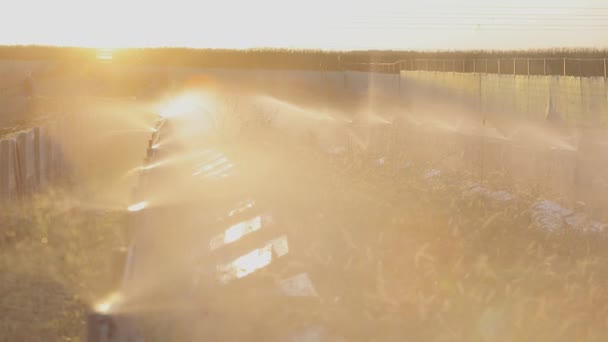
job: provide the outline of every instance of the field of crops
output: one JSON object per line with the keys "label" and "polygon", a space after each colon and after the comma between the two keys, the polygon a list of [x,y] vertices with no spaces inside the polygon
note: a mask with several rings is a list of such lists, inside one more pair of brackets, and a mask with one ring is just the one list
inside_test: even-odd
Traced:
{"label": "field of crops", "polygon": [[[224,99],[222,112],[240,113],[242,117],[269,114],[276,119],[270,128],[250,123],[208,143],[235,161],[238,167],[236,177],[204,185],[208,187],[196,197],[195,207],[202,213],[213,213],[214,203],[233,195],[236,201],[253,195],[265,215],[269,214],[289,240],[290,256],[276,267],[260,269],[228,287],[202,286],[187,299],[189,312],[179,311],[180,302],[165,302],[152,298],[146,312],[146,341],[197,340],[416,341],[605,341],[608,324],[608,251],[603,247],[606,216],[588,204],[558,197],[562,192],[547,186],[505,178],[505,174],[491,169],[491,161],[465,163],[465,159],[479,157],[478,149],[457,151],[467,145],[456,135],[430,133],[409,125],[393,148],[375,148],[374,136],[388,142],[395,129],[345,144],[341,136],[357,137],[356,129],[334,128],[340,117],[327,118],[327,113],[362,108],[379,99],[352,101],[343,93],[342,103],[323,106],[319,100],[320,88],[307,96],[278,88],[271,94],[252,94]],[[128,138],[108,140],[92,159],[81,162],[80,187],[69,182],[0,213],[1,259],[0,340],[55,340],[76,341],[83,338],[85,312],[111,288],[111,251],[125,244],[125,211],[99,204],[103,189],[119,185],[121,194],[131,190],[121,180],[143,155]],[[302,297],[276,298],[276,284],[295,273],[306,273],[315,290]],[[176,223],[159,231],[159,237],[207,247],[207,243],[176,232],[181,227]],[[189,189],[189,178],[165,177],[159,184],[174,197]],[[386,120],[403,103],[375,108],[376,120]],[[200,117],[186,123],[183,139],[196,139]],[[205,231],[204,220],[187,229]],[[175,254],[193,251],[182,247]],[[281,91],[295,97],[279,96]],[[111,116],[116,121],[124,115]]]}
{"label": "field of crops", "polygon": [[[278,266],[261,269],[227,287],[218,287],[204,281],[197,296],[189,297],[186,311],[181,301],[163,305],[146,315],[146,337],[151,341],[216,339],[223,340],[389,341],[603,341],[606,337],[607,283],[606,252],[603,247],[606,226],[584,214],[584,208],[568,209],[542,197],[542,193],[506,188],[494,189],[492,184],[501,184],[500,179],[489,179],[481,186],[465,172],[434,168],[430,160],[413,159],[406,154],[380,157],[354,150],[330,155],[320,146],[269,131],[262,131],[237,142],[214,146],[239,166],[237,174],[209,188],[209,193],[197,197],[197,203],[214,203],[230,194],[253,196],[257,205],[249,215],[264,213],[272,215],[274,224],[289,240],[289,254]],[[303,297],[276,297],[276,285],[293,275],[305,273],[315,289]],[[192,235],[188,240],[204,249],[208,244]]]}

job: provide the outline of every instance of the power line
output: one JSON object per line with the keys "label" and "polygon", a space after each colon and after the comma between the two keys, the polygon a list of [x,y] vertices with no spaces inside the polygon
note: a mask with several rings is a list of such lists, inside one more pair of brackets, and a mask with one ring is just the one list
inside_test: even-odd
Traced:
{"label": "power line", "polygon": [[[452,6],[444,4],[435,4],[431,3],[427,4],[428,10],[435,11],[433,10],[455,9],[462,10],[460,9],[469,10],[546,10],[557,11],[561,10],[576,11],[595,11],[599,10],[608,11],[608,7],[604,6],[520,6],[516,5],[504,6],[474,6],[460,5]],[[415,6],[410,10],[419,10],[421,6]],[[408,8],[406,5],[404,8]]]}
{"label": "power line", "polygon": [[418,10],[414,11],[391,11],[390,12],[380,13],[371,13],[363,15],[353,15],[353,17],[363,17],[404,16],[411,17],[428,15],[445,16],[485,16],[489,17],[508,16],[515,16],[519,17],[528,16],[553,17],[560,16],[566,18],[573,18],[604,17],[608,17],[608,12],[602,13],[569,13],[547,12],[520,12],[522,11],[514,12],[487,12],[455,11],[445,11],[441,10],[423,11]]}
{"label": "power line", "polygon": [[456,8],[477,9],[550,9],[555,10],[559,9],[578,10],[608,10],[608,7],[596,6],[590,7],[592,6],[519,6],[515,5],[503,6],[472,6],[460,5]]}
{"label": "power line", "polygon": [[[516,26],[508,27],[485,27],[474,25],[452,27],[448,26],[415,26],[411,26],[391,27],[342,27],[343,29],[362,30],[385,30],[398,29],[421,30],[427,30],[450,31],[454,30],[463,31],[463,30],[468,31],[570,31],[574,30],[581,31],[596,31],[600,30],[596,27],[588,27],[584,26],[574,27],[520,27]],[[602,30],[608,30],[608,26],[606,26],[601,29]]]}
{"label": "power line", "polygon": [[536,23],[513,24],[515,23],[479,23],[473,22],[469,23],[461,22],[456,23],[436,22],[428,22],[422,21],[420,22],[412,21],[397,23],[353,23],[356,25],[365,25],[363,27],[371,28],[375,27],[382,28],[399,28],[413,26],[434,26],[444,28],[442,27],[448,28],[462,26],[487,27],[508,27],[525,28],[536,27],[559,28],[574,28],[578,27],[597,28],[608,28],[608,24],[577,24],[573,23],[569,24]]}
{"label": "power line", "polygon": [[[500,19],[509,20],[538,20],[551,21],[555,20],[562,21],[602,21],[608,21],[608,14],[594,17],[558,17],[536,16],[514,16],[492,15],[483,16],[479,15],[472,16],[470,15],[461,15],[427,16],[413,16],[391,15],[384,16],[384,18],[396,19],[401,18],[409,20],[412,19],[475,19],[496,20]],[[372,20],[372,17],[362,16],[358,16],[354,18],[363,18]]]}
{"label": "power line", "polygon": [[[491,18],[475,19],[478,21],[459,21],[455,22],[443,20],[440,20],[444,18],[411,18],[411,19],[384,21],[367,19],[368,20],[355,20],[348,24],[354,26],[381,27],[405,27],[413,25],[450,27],[459,26],[482,26],[487,27],[500,26],[523,27],[556,27],[560,28],[583,27],[597,28],[608,27],[608,22],[604,23],[593,22],[565,22],[561,23],[536,21],[532,22],[511,21],[504,19],[495,19]],[[453,19],[460,19],[458,18],[450,18]]]}

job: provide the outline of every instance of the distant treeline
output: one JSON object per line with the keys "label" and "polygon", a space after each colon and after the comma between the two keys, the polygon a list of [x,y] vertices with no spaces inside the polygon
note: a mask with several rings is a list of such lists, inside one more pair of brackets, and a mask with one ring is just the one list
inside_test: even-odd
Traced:
{"label": "distant treeline", "polygon": [[[350,69],[357,63],[391,63],[400,60],[415,60],[430,59],[451,61],[447,63],[434,61],[429,64],[418,62],[413,68],[418,69],[431,68],[435,70],[448,70],[447,64],[453,71],[473,71],[473,60],[496,59],[504,60],[502,72],[509,73],[508,67],[519,74],[528,72],[528,66],[517,65],[514,70],[512,58],[538,58],[601,59],[608,58],[608,50],[590,49],[565,49],[502,51],[381,51],[337,51],[278,49],[260,49],[238,50],[216,49],[164,48],[133,48],[116,50],[113,55],[112,63],[158,66],[184,66],[214,68],[247,68],[317,70],[335,70]],[[74,63],[81,62],[85,63],[96,61],[98,54],[98,49],[86,48],[37,46],[0,46],[0,60],[30,60],[63,61]],[[549,67],[549,74],[563,74],[563,63],[554,60]],[[591,74],[601,73],[602,63],[598,62],[590,66],[584,66]],[[568,74],[586,74],[581,66],[568,65]],[[534,74],[538,74],[538,62],[533,62]],[[487,71],[491,73],[496,66],[490,62]],[[476,71],[484,72],[485,65],[479,65]],[[412,68],[413,64],[401,66],[403,68]],[[459,60],[454,67],[452,60]],[[465,66],[458,70],[457,64]],[[547,72],[544,64],[542,72]]]}

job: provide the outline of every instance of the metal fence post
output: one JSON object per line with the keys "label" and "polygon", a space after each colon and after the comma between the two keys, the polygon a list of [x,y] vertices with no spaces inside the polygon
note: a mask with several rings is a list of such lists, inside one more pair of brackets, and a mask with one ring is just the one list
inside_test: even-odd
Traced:
{"label": "metal fence post", "polygon": [[474,64],[473,62],[474,69],[473,67],[473,73],[476,73],[476,59],[473,60]]}
{"label": "metal fence post", "polygon": [[547,74],[546,67],[546,58],[544,58],[543,61],[543,75],[546,75]]}
{"label": "metal fence post", "polygon": [[566,58],[563,58],[563,76],[566,76]]}
{"label": "metal fence post", "polygon": [[604,78],[607,78],[607,59],[605,59],[603,60],[604,72]]}
{"label": "metal fence post", "polygon": [[516,75],[516,60],[517,59],[513,58],[513,75]]}
{"label": "metal fence post", "polygon": [[531,59],[527,58],[527,74],[529,77],[530,73],[530,60]]}
{"label": "metal fence post", "polygon": [[498,73],[500,76],[501,72],[501,61],[502,60],[498,59],[497,64]]}

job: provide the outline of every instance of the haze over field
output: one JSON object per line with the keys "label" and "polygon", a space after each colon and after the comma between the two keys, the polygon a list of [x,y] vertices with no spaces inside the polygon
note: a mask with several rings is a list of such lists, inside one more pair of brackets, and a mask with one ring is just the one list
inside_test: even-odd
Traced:
{"label": "haze over field", "polygon": [[513,1],[506,4],[476,0],[449,1],[445,0],[424,1],[398,0],[354,1],[339,0],[328,2],[319,0],[297,1],[264,0],[253,2],[242,0],[215,2],[196,2],[181,0],[162,2],[108,0],[91,3],[66,0],[47,2],[26,0],[12,3],[9,10],[0,12],[0,44],[34,44],[102,47],[136,47],[169,46],[220,48],[281,47],[336,49],[515,49],[562,47],[608,47],[608,7],[603,0],[547,0]]}
{"label": "haze over field", "polygon": [[0,341],[304,341],[315,342],[392,341],[534,342],[608,341],[608,152],[608,0],[514,0],[507,2],[472,0],[323,0],[127,1],[23,0],[10,3],[0,13]]}

